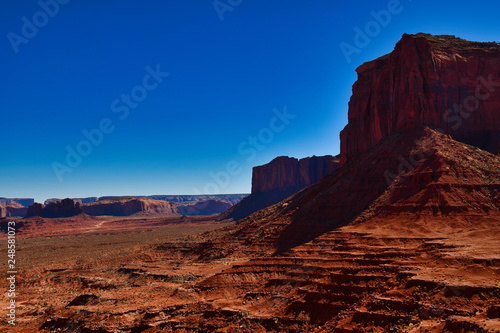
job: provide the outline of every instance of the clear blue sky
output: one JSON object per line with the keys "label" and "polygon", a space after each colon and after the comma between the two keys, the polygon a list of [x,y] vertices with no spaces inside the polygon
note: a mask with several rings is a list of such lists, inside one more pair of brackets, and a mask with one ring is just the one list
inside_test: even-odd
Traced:
{"label": "clear blue sky", "polygon": [[[355,70],[360,64],[390,52],[403,33],[453,34],[466,39],[485,41],[500,41],[499,1],[402,1],[357,1],[319,0],[315,1],[207,0],[94,1],[68,0],[17,1],[7,0],[0,3],[0,63],[2,75],[0,100],[2,156],[0,163],[0,197],[34,197],[38,202],[53,197],[73,197],[115,195],[194,194],[201,192],[237,193],[250,192],[252,166],[263,164],[280,155],[301,157],[339,153],[339,132],[347,122],[347,105],[356,76]],[[381,12],[389,7],[394,13],[371,32],[372,38],[347,60],[340,47],[342,42],[355,46],[355,26],[363,31],[374,18],[370,11]],[[68,149],[83,153],[67,160]],[[286,108],[289,119],[274,118]],[[86,130],[93,134],[93,144],[82,133]],[[232,175],[225,174],[229,164]],[[102,138],[95,130],[101,127]]]}

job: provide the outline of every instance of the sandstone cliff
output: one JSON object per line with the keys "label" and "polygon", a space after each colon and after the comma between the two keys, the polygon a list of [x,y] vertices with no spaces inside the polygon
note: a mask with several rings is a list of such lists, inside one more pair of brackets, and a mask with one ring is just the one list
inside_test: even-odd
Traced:
{"label": "sandstone cliff", "polygon": [[252,175],[252,194],[218,217],[221,219],[231,218],[237,220],[246,217],[254,212],[276,203],[290,196],[306,187],[319,181],[325,176],[334,172],[339,166],[338,157],[331,156],[311,157],[299,159],[282,156],[276,158],[269,163],[261,166],[254,167]]}
{"label": "sandstone cliff", "polygon": [[72,199],[67,198],[60,201],[50,203],[46,206],[42,204],[38,203],[34,203],[33,205],[29,206],[27,211],[26,218],[36,216],[50,218],[71,217],[82,213],[82,210],[78,202],[75,203]]}
{"label": "sandstone cliff", "polygon": [[108,198],[110,199],[105,199],[92,203],[82,205],[83,211],[87,214],[97,216],[101,215],[122,216],[129,216],[134,214],[147,215],[161,215],[176,216],[180,215],[177,205],[174,203],[164,201],[141,198]]}
{"label": "sandstone cliff", "polygon": [[500,44],[471,42],[450,36],[434,36],[422,33],[414,35],[403,35],[392,53],[362,65],[357,69],[358,79],[353,87],[353,93],[349,103],[348,124],[341,133],[341,150],[340,159],[342,165],[358,156],[377,144],[383,138],[394,133],[412,130],[423,125],[432,127],[449,134],[456,139],[496,154],[500,153]]}
{"label": "sandstone cliff", "polygon": [[277,191],[290,192],[294,193],[303,188],[317,182],[326,175],[331,173],[338,168],[338,161],[334,156],[310,157],[299,159],[283,156],[279,156],[269,163],[261,166],[254,167],[252,175],[252,194],[257,193]]}

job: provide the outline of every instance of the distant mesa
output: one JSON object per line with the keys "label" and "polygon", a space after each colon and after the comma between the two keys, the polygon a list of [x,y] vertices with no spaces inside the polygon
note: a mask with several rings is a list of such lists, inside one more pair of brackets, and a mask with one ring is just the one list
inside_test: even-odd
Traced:
{"label": "distant mesa", "polygon": [[180,216],[180,215],[177,205],[174,203],[158,200],[142,198],[126,197],[110,197],[101,199],[95,202],[82,205],[82,209],[86,214],[96,216],[108,215],[111,216],[130,216],[136,214],[151,216],[159,215],[166,216]]}
{"label": "distant mesa", "polygon": [[200,201],[193,204],[183,205],[185,206],[179,206],[179,210],[182,215],[191,216],[205,215],[204,216],[210,215],[219,214],[226,211],[234,205],[231,203],[226,201],[216,200],[207,200],[205,201]]}
{"label": "distant mesa", "polygon": [[316,183],[325,176],[334,172],[339,166],[339,157],[327,155],[318,157],[316,156],[299,159],[283,156],[277,157],[269,163],[261,166],[254,167],[252,175],[252,193],[226,212],[220,215],[218,219],[232,219],[236,220],[244,218],[257,211],[279,202],[310,185]]}
{"label": "distant mesa", "polygon": [[4,206],[0,206],[0,218],[11,217],[23,217],[26,215],[27,211],[28,208],[23,206],[18,203],[11,203],[13,204],[8,204]]}
{"label": "distant mesa", "polygon": [[[97,201],[100,199],[97,197],[89,197],[85,198],[72,198],[73,201],[81,204],[92,203]],[[49,199],[48,199],[43,203],[46,205],[51,204],[49,203],[61,201],[61,199],[53,198]]]}
{"label": "distant mesa", "polygon": [[239,202],[244,198],[250,194],[247,193],[245,194],[211,194],[189,195],[155,195],[147,196],[146,198],[165,201],[174,202],[181,205],[188,204],[193,204],[200,201],[215,200],[227,202],[233,205]]}
{"label": "distant mesa", "polygon": [[210,215],[219,214],[230,208],[248,194],[222,194],[220,195],[168,195],[140,196],[118,196],[94,197],[66,199],[62,200],[54,198],[46,200],[44,204],[38,203],[34,203],[28,208],[15,204],[0,206],[0,217],[9,217],[13,216],[26,217],[30,217],[37,216],[49,218],[68,217],[83,213],[94,216],[130,216],[134,215],[143,216],[161,216],[172,217],[184,215],[189,216]]}
{"label": "distant mesa", "polygon": [[5,198],[1,197],[0,200],[0,218],[11,217],[24,217],[26,214],[28,209],[26,208],[34,203],[34,199],[30,198]]}
{"label": "distant mesa", "polygon": [[29,207],[31,205],[35,202],[34,199],[30,198],[2,198],[4,197],[0,198],[0,206],[4,206],[14,204],[18,204],[25,207]]}
{"label": "distant mesa", "polygon": [[13,204],[10,204],[6,206],[6,208],[8,212],[10,217],[24,217],[26,214],[28,209],[29,208],[17,203]]}
{"label": "distant mesa", "polygon": [[247,194],[223,194],[219,195],[160,195],[137,197],[132,196],[112,197],[101,197],[98,201],[91,203],[82,205],[83,211],[89,215],[97,215],[128,216],[132,215],[155,216],[161,215],[168,216],[175,216],[184,215],[188,216],[209,215],[219,214],[232,207],[234,203],[238,203],[241,199],[247,196]]}
{"label": "distant mesa", "polygon": [[50,203],[46,206],[40,203],[35,203],[28,207],[26,218],[37,216],[41,217],[50,218],[70,217],[83,213],[79,203],[68,198],[60,201]]}

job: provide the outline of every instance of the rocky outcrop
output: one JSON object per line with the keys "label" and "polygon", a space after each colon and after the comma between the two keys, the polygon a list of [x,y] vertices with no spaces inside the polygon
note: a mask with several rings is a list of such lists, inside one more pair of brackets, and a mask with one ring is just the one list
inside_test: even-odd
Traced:
{"label": "rocky outcrop", "polygon": [[176,216],[180,215],[177,205],[174,203],[164,201],[140,198],[110,198],[108,199],[100,200],[96,202],[82,205],[83,211],[87,214],[97,216],[103,215],[118,216],[129,216],[134,214],[147,215],[153,215]]}
{"label": "rocky outcrop", "polygon": [[340,160],[342,165],[362,154],[379,143],[382,138],[395,133],[409,131],[422,126],[429,126],[451,135],[454,139],[467,143],[496,154],[500,153],[500,44],[471,42],[450,36],[434,36],[420,33],[415,35],[403,35],[392,53],[362,65],[357,69],[358,79],[353,87],[353,93],[349,103],[348,124],[340,134],[341,144]]}
{"label": "rocky outcrop", "polygon": [[220,214],[226,211],[233,206],[231,203],[223,201],[217,200],[209,200],[205,201],[200,201],[193,204],[185,205],[179,207],[179,210],[182,215],[191,216]]}
{"label": "rocky outcrop", "polygon": [[42,216],[44,211],[45,205],[36,202],[29,206],[27,211],[26,218],[37,216]]}
{"label": "rocky outcrop", "polygon": [[316,156],[300,159],[293,158],[284,156],[278,157],[269,163],[261,166],[254,167],[252,175],[252,191],[251,195],[245,198],[239,203],[224,213],[219,216],[220,220],[230,218],[236,220],[246,217],[254,212],[274,204],[290,196],[306,187],[319,181],[325,176],[334,172],[339,166],[339,157],[329,156]]}
{"label": "rocky outcrop", "polygon": [[4,206],[12,204],[19,204],[25,207],[29,207],[31,205],[35,203],[34,199],[28,198],[0,198],[0,205]]}
{"label": "rocky outcrop", "polygon": [[82,213],[82,210],[78,202],[75,203],[72,199],[67,198],[60,201],[50,203],[46,206],[42,204],[38,203],[34,203],[33,205],[29,206],[27,211],[26,218],[36,216],[50,218],[71,217]]}

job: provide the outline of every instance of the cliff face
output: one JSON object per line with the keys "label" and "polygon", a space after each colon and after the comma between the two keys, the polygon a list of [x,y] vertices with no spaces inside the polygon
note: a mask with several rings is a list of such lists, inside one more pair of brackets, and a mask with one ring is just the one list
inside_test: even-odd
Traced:
{"label": "cliff face", "polygon": [[31,205],[28,208],[27,212],[26,217],[41,216],[43,215],[43,211],[45,207],[43,204],[35,202]]}
{"label": "cliff face", "polygon": [[290,196],[308,186],[317,182],[327,175],[332,173],[339,168],[339,162],[338,157],[331,156],[311,157],[299,159],[282,156],[276,158],[269,163],[261,166],[254,167],[252,175],[252,193],[247,197],[224,213],[220,215],[220,219],[230,218],[237,220],[246,217],[254,212],[274,204]]}
{"label": "cliff face", "polygon": [[500,44],[471,42],[450,36],[433,36],[426,34],[409,35],[405,34],[392,53],[362,65],[357,69],[358,79],[353,88],[353,93],[349,103],[348,124],[340,134],[341,144],[340,160],[342,165],[358,156],[377,144],[383,138],[394,133],[412,130],[422,125],[432,127],[451,135],[455,139],[467,143],[496,154],[500,153]]}
{"label": "cliff face", "polygon": [[331,173],[338,168],[338,160],[332,156],[311,157],[305,158],[299,160],[291,157],[282,156],[276,158],[269,163],[261,166],[254,167],[252,175],[252,193],[259,193],[277,191],[291,191],[295,192],[317,182],[326,175]]}
{"label": "cliff face", "polygon": [[103,200],[100,200],[96,202],[82,205],[83,211],[87,214],[97,216],[101,215],[122,216],[127,216],[135,214],[150,215],[168,215],[175,216],[179,215],[178,207],[174,203],[150,199],[136,198],[138,199]]}
{"label": "cliff face", "polygon": [[77,215],[83,212],[78,202],[75,203],[72,199],[67,198],[60,201],[51,203],[46,206],[42,204],[38,203],[34,203],[33,205],[29,206],[27,211],[26,218],[36,216],[50,218],[69,217]]}

